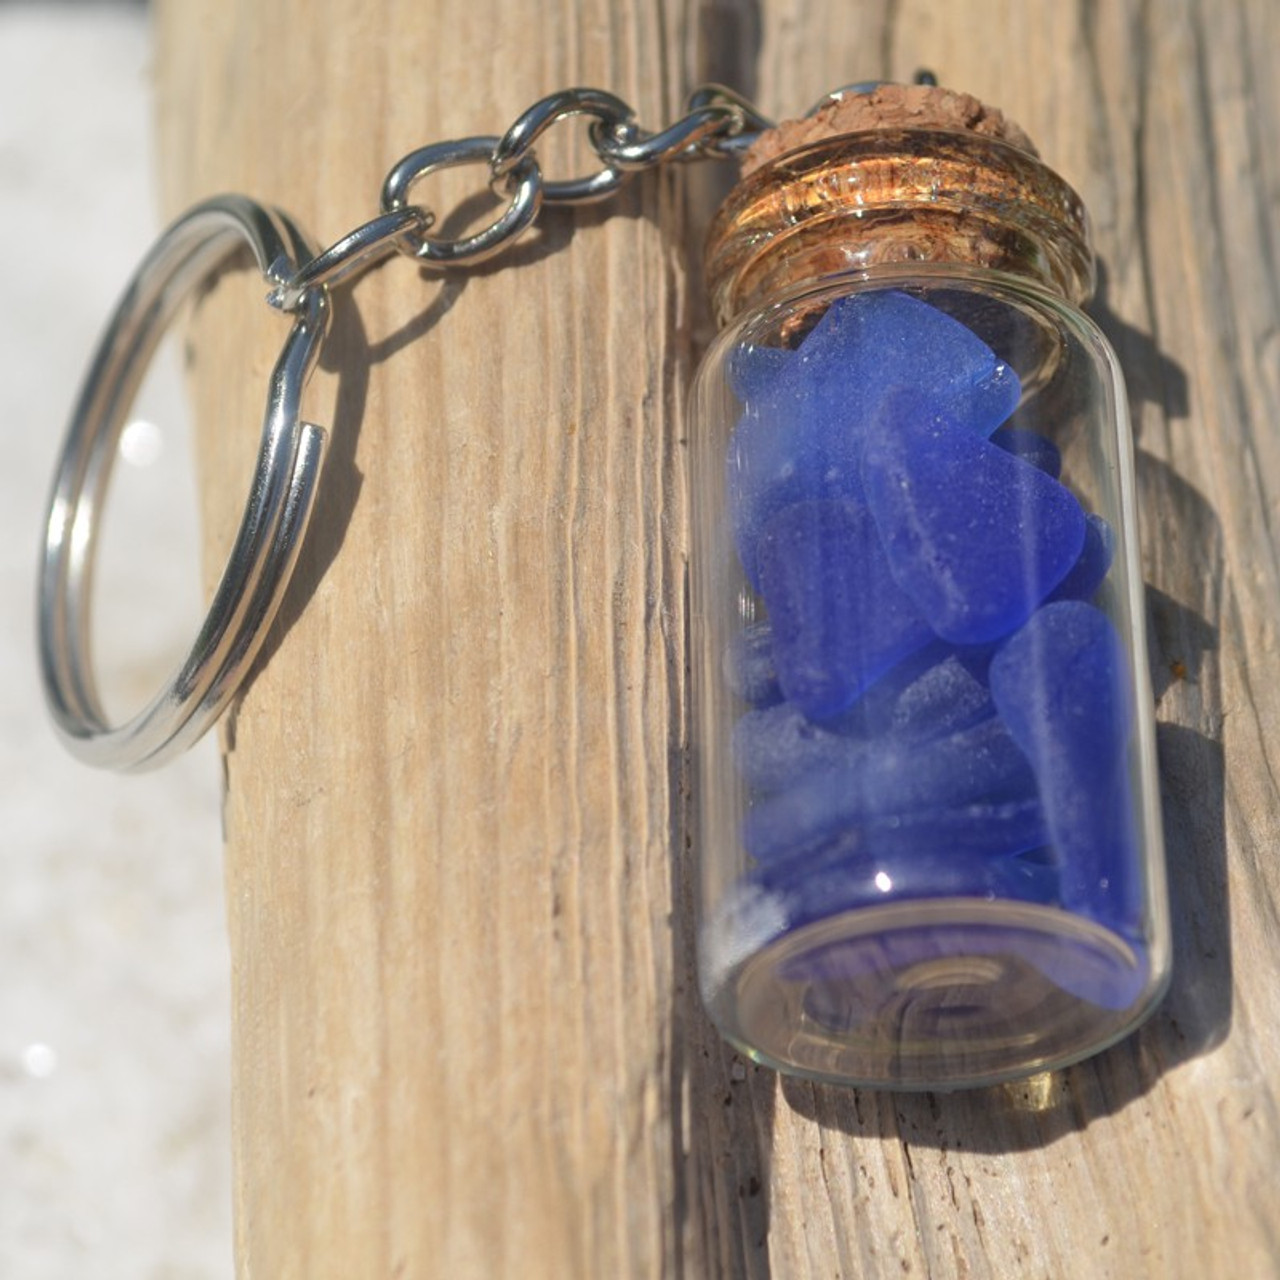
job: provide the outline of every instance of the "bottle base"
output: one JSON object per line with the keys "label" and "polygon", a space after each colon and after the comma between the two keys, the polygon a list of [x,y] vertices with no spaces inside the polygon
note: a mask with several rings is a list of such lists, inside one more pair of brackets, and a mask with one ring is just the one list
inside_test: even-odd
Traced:
{"label": "bottle base", "polygon": [[1145,1018],[1162,993],[1144,949],[1112,931],[1056,908],[998,900],[943,899],[894,903],[848,911],[782,935],[744,959],[707,993],[707,1004],[724,1034],[755,1060],[779,1070],[827,1082],[908,1090],[946,1090],[992,1084],[1068,1065],[1116,1042]]}

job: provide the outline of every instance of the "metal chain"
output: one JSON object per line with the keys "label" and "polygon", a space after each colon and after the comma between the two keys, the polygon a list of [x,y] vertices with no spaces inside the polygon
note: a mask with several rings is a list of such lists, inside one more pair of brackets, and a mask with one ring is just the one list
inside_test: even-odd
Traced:
{"label": "metal chain", "polygon": [[[429,145],[409,153],[393,166],[382,185],[381,213],[287,275],[281,273],[267,301],[284,312],[298,309],[311,289],[351,279],[394,251],[413,256],[424,266],[440,270],[479,263],[503,251],[532,226],[544,204],[580,205],[611,197],[632,174],[677,161],[738,155],[771,123],[745,99],[726,87],[710,84],[692,92],[684,116],[662,130],[650,131],[639,125],[632,107],[607,91],[585,88],[564,90],[545,97],[524,111],[501,136],[479,136]],[[410,200],[411,189],[431,173],[445,168],[474,164],[486,167],[489,186],[507,202],[499,215],[481,230],[455,239],[427,234],[438,220],[430,210]],[[559,180],[545,179],[534,146],[555,125],[579,115],[589,118],[588,139],[602,167],[582,177]]]}
{"label": "metal chain", "polygon": [[[738,154],[772,124],[732,91],[711,84],[691,94],[683,117],[657,132],[644,129],[627,103],[601,90],[577,88],[554,94],[530,106],[502,135],[467,138],[420,148],[401,159],[385,177],[378,214],[316,255],[289,216],[239,194],[216,197],[196,205],[168,228],[138,266],[98,345],[63,446],[47,515],[40,578],[40,660],[46,696],[63,740],[84,759],[127,770],[153,767],[194,741],[219,715],[249,673],[286,590],[316,500],[327,432],[300,417],[307,375],[317,361],[331,314],[329,287],[351,279],[394,251],[412,256],[427,268],[446,270],[488,259],[512,243],[534,222],[544,204],[575,204],[607,198],[635,172],[685,160]],[[90,651],[90,592],[99,522],[125,409],[180,306],[213,279],[233,252],[246,243],[272,287],[271,303],[292,316],[288,335],[269,380],[258,458],[245,514],[207,615],[179,671],[138,714],[121,724],[110,723],[97,692]],[[503,207],[491,224],[464,236],[431,235],[438,220],[411,196],[418,183],[437,170],[461,165],[480,166]],[[543,175],[536,148],[553,127],[575,116],[583,116],[598,168],[579,177],[551,180]],[[826,97],[820,105],[866,87],[851,86]]]}

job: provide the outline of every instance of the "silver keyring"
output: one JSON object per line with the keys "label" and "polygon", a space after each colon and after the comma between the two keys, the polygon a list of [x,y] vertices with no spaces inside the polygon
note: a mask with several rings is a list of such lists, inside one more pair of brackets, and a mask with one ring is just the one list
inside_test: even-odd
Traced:
{"label": "silver keyring", "polygon": [[285,283],[313,255],[291,220],[242,196],[228,195],[196,205],[163,234],[136,270],[99,344],[64,440],[47,515],[39,588],[39,655],[45,694],[59,732],[73,753],[92,764],[137,771],[162,764],[194,742],[216,719],[247,674],[283,597],[312,508],[326,442],[324,430],[299,419],[301,395],[329,323],[327,293],[321,286],[306,290],[292,314],[292,325],[269,382],[260,448],[242,523],[204,621],[187,656],[169,683],[132,719],[112,727],[103,712],[90,655],[90,597],[100,518],[126,413],[158,345],[182,302],[211,278],[244,241],[270,285]]}

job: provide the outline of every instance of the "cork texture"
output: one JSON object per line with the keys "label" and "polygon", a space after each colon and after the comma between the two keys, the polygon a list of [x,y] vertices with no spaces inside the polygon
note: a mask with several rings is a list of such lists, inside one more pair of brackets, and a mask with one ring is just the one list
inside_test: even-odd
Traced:
{"label": "cork texture", "polygon": [[835,99],[808,117],[783,122],[762,134],[743,157],[742,173],[744,177],[781,155],[832,136],[883,129],[935,129],[971,133],[1002,140],[1033,155],[1039,155],[1027,134],[1000,110],[985,104],[973,95],[935,86],[883,84],[866,93],[850,93]]}

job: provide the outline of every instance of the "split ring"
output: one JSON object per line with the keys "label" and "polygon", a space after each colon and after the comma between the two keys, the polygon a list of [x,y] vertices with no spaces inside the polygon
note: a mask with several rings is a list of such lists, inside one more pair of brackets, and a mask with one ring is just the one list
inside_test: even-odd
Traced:
{"label": "split ring", "polygon": [[218,272],[235,250],[246,241],[269,284],[285,284],[313,254],[290,219],[241,196],[227,195],[196,205],[163,234],[134,273],[100,342],[64,440],[47,514],[39,586],[39,659],[46,698],[59,733],[74,754],[92,764],[130,771],[158,766],[190,745],[213,723],[245,679],[283,597],[311,513],[326,442],[325,431],[300,419],[301,393],[318,356],[330,316],[326,291],[318,286],[306,290],[292,315],[292,325],[270,379],[258,458],[241,525],[203,624],[179,670],[140,712],[122,724],[110,725],[102,708],[90,653],[90,597],[101,515],[125,415],[160,342],[181,304]]}

